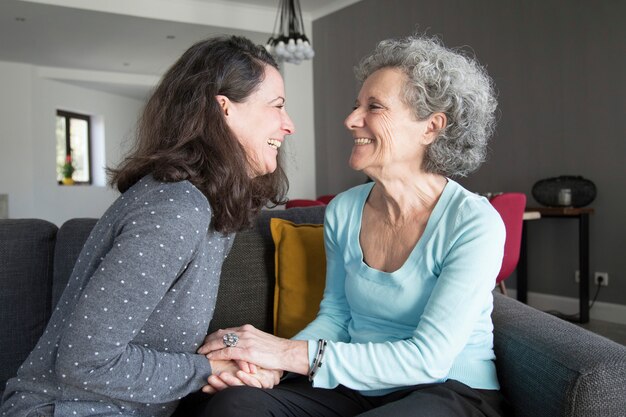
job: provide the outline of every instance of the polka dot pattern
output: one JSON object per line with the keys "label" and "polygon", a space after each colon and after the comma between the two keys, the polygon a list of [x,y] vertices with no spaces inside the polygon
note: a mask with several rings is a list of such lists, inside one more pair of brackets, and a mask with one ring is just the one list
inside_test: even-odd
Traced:
{"label": "polka dot pattern", "polygon": [[40,341],[19,370],[17,376],[8,381],[0,417],[27,414],[41,405],[55,402],[55,415],[140,415],[160,417],[172,414],[179,398],[199,389],[210,373],[210,367],[205,357],[194,353],[202,342],[213,314],[222,264],[235,236],[224,236],[210,228],[211,212],[207,199],[189,182],[161,183],[150,177],[145,177],[119,197],[97,223],[83,248],[67,286]]}

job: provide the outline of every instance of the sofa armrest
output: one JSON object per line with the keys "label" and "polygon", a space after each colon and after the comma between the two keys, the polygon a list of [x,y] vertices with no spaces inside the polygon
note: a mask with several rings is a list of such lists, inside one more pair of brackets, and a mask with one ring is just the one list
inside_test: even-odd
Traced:
{"label": "sofa armrest", "polygon": [[2,219],[0,223],[0,324],[0,398],[7,380],[15,375],[19,366],[26,358],[43,332],[50,315],[51,308],[50,297],[52,286],[53,257],[57,227],[50,222],[36,219]]}
{"label": "sofa armrest", "polygon": [[499,379],[504,393],[515,411],[515,416],[542,417],[570,416],[575,417],[613,416],[624,415],[626,408],[626,347],[590,332],[580,327],[530,307],[515,300],[495,293],[493,317],[494,327],[494,344]]}

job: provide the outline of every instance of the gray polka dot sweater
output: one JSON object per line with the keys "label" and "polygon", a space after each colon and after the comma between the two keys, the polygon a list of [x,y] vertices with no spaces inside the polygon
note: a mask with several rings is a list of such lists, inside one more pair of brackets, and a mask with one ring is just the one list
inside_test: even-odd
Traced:
{"label": "gray polka dot sweater", "polygon": [[49,415],[60,416],[122,415],[145,416],[169,416],[180,398],[201,388],[211,372],[208,359],[195,353],[206,334],[214,309],[222,264],[232,244],[233,236],[224,236],[210,228],[211,210],[206,198],[190,182],[160,183],[148,175],[121,195],[99,220],[84,246],[65,290],[42,337],[15,377],[8,382],[0,412],[1,416]]}

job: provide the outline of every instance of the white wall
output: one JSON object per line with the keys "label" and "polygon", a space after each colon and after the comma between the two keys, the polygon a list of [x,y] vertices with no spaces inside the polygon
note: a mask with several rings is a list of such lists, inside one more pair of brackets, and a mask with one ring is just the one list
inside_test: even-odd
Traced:
{"label": "white wall", "polygon": [[[118,163],[132,141],[136,120],[143,103],[133,99],[76,86],[45,78],[46,71],[32,65],[4,62],[0,61],[0,194],[9,194],[9,218],[42,218],[59,225],[70,218],[79,217],[99,217],[115,198],[117,193],[107,187],[93,186],[60,186],[56,183],[55,150],[55,118],[57,108],[97,116],[104,121],[105,151],[105,164],[112,167]],[[312,61],[306,61],[299,65],[287,64],[283,67],[286,89],[288,110],[296,126],[296,133],[289,138],[281,150],[290,184],[289,198],[312,198],[316,196],[313,108]]]}
{"label": "white wall", "polygon": [[9,63],[0,61],[0,193],[9,195],[9,217],[32,217],[34,204],[33,186],[34,168],[33,162],[32,111],[32,67],[28,65]]}
{"label": "white wall", "polygon": [[[286,94],[286,108],[296,127],[296,133],[287,139],[281,149],[286,168],[286,172],[290,183],[288,197],[292,199],[303,198],[313,199],[317,196],[315,176],[315,141],[314,118],[313,75],[313,67],[312,60],[307,60],[298,65],[284,63],[282,72],[284,77]],[[305,28],[310,34],[312,28]]]}
{"label": "white wall", "polygon": [[[117,95],[97,92],[98,81],[113,87],[110,92],[123,88],[146,88],[146,83],[156,81],[156,77],[139,74],[122,74],[64,68],[34,67],[29,65],[0,62],[0,175],[0,194],[9,193],[9,217],[40,217],[58,222],[71,217],[100,215],[114,195],[98,187],[54,187],[49,172],[53,167],[54,159],[48,159],[48,155],[54,155],[53,127],[54,113],[58,107],[103,116],[106,133],[106,164],[115,164],[119,155],[118,145],[127,135],[136,118],[140,103]],[[230,2],[207,3],[198,1],[172,2],[168,0],[153,0],[93,2],[82,0],[27,0],[32,2],[181,22],[219,26],[227,24],[229,28],[265,32],[274,26],[275,8],[245,6]],[[296,134],[288,138],[281,151],[290,183],[289,198],[314,198],[317,194],[315,178],[315,142],[313,96],[313,66],[310,60],[299,65],[285,64],[282,71],[287,95],[287,108],[296,126]],[[312,39],[311,16],[304,16],[305,29]],[[92,83],[94,89],[78,87]],[[52,80],[72,82],[73,86]]]}
{"label": "white wall", "polygon": [[0,97],[0,193],[9,193],[9,218],[35,217],[48,220],[58,225],[73,217],[99,217],[118,195],[115,191],[99,186],[60,186],[56,183],[55,150],[55,125],[56,109],[62,109],[103,117],[105,133],[105,165],[115,165],[126,150],[133,133],[136,120],[143,103],[133,99],[74,86],[38,77],[37,68],[30,65],[0,62],[0,86],[2,93]]}
{"label": "white wall", "polygon": [[[97,2],[86,0],[26,0],[31,2],[146,18],[205,25],[265,33],[272,29],[275,23],[276,7],[263,7],[228,1],[200,1],[190,0],[182,1],[160,0],[111,0],[104,2]],[[317,194],[315,176],[315,140],[313,98],[313,68],[312,61],[304,61],[300,65],[284,64],[282,70],[284,78],[287,97],[287,109],[296,126],[296,134],[287,139],[281,150],[286,170],[290,183],[289,198],[314,198]],[[137,74],[123,74],[99,73],[95,71],[66,70],[61,75],[54,69],[46,68],[45,72],[52,78],[73,78],[77,81],[95,81],[93,77],[100,79],[105,78],[113,83],[128,85],[137,82],[144,86],[150,77]],[[342,0],[328,6],[318,13],[327,13],[355,2],[357,0]],[[304,14],[305,31],[313,40],[312,16]]]}

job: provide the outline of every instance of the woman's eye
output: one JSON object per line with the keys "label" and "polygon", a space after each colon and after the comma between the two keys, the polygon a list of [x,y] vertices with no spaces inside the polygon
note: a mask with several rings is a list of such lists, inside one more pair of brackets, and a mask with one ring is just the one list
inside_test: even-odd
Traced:
{"label": "woman's eye", "polygon": [[377,110],[382,109],[382,106],[381,106],[377,104],[369,104],[368,107],[371,110]]}

